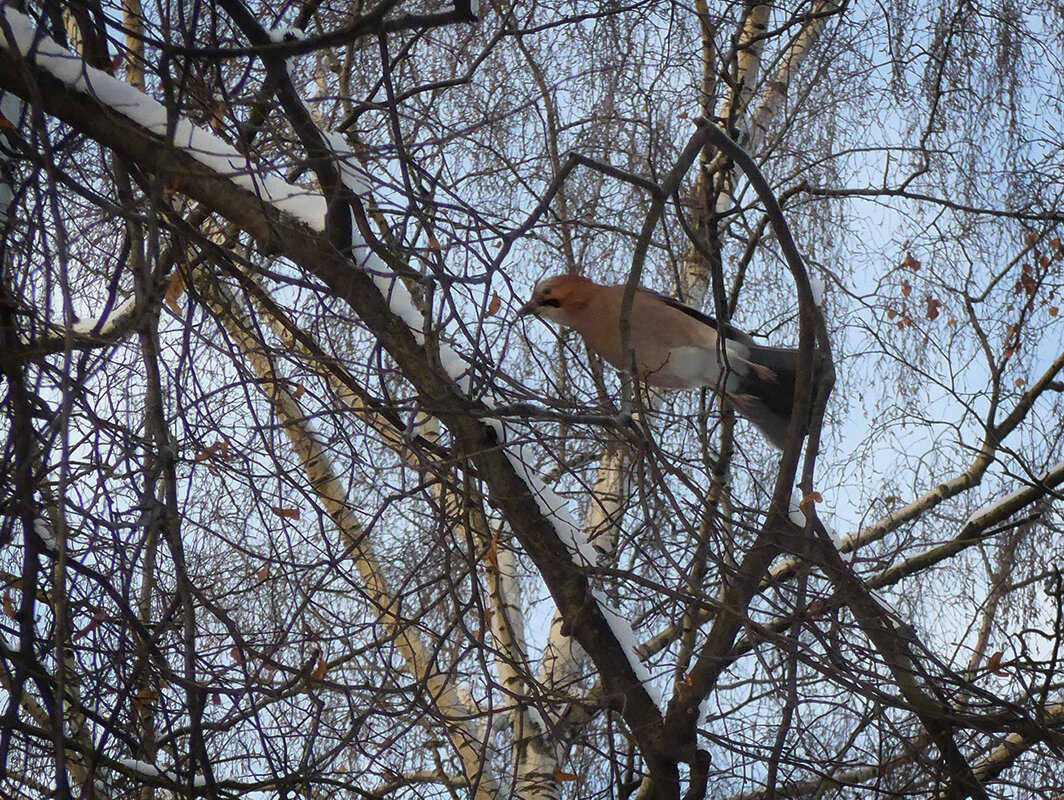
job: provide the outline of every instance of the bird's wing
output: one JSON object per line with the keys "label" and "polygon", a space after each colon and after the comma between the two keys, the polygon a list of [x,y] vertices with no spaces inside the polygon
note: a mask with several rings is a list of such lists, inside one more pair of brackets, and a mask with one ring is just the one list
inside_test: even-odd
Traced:
{"label": "bird's wing", "polygon": [[[717,384],[722,368],[718,339],[719,326],[713,319],[655,293],[640,292],[633,307],[632,334],[641,366],[646,373],[648,382],[670,388],[688,388]],[[732,337],[730,326],[725,326],[726,350],[729,370],[738,375],[748,371],[749,366],[745,358],[750,347],[746,343],[750,339],[737,330]]]}
{"label": "bird's wing", "polygon": [[722,333],[727,339],[749,345],[754,345],[754,340],[746,333],[728,323],[721,323],[715,318],[706,314],[675,299],[664,295],[644,289],[645,293],[655,297],[669,306]]}

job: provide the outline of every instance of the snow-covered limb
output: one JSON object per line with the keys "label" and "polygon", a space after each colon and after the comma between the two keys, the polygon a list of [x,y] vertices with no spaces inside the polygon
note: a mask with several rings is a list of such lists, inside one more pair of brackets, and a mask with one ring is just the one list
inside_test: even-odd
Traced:
{"label": "snow-covered limb", "polygon": [[[567,504],[545,485],[537,473],[528,467],[533,461],[520,445],[511,445],[505,452],[516,473],[522,477],[536,499],[543,517],[551,522],[562,541],[567,544],[575,565],[579,568],[596,564],[597,551],[588,544],[588,539],[599,532],[600,525],[589,526],[586,533],[580,531],[573,520]],[[500,562],[505,560],[498,547],[493,547],[496,556],[493,597],[496,607],[492,624],[503,655],[497,661],[501,677],[518,680],[512,665],[527,663],[525,641],[514,637],[521,629],[518,619],[507,613],[508,604],[504,584],[514,590],[517,585],[498,573]],[[420,344],[423,325],[420,310],[415,307],[403,283],[396,281],[381,286],[380,276],[387,274],[387,267],[376,253],[367,248],[359,260],[377,279],[378,287],[387,298],[393,311],[409,325]],[[343,136],[323,132],[321,140],[339,162],[336,176],[319,175],[323,187],[338,179],[345,189],[356,197],[363,196],[370,186],[361,173],[352,172],[351,164],[356,162]],[[290,85],[282,87],[289,110],[297,115],[296,125],[310,153],[320,147],[309,110]],[[438,353],[439,363],[464,394],[469,394],[471,377],[468,363],[444,343]],[[603,604],[605,616],[622,647],[634,672],[639,676],[642,666],[634,649],[634,637],[627,623],[621,625],[627,632],[626,638],[614,619],[616,613]],[[504,420],[485,417],[480,420],[493,431],[498,442],[507,442],[518,438],[509,435]],[[515,718],[515,726],[528,734],[527,728],[535,728],[540,736],[548,730],[542,723],[535,726],[528,712]],[[352,224],[350,233],[353,251],[358,255],[367,243]],[[518,775],[538,772],[533,759],[521,759],[518,765]],[[484,524],[479,537],[485,544],[490,538]],[[483,403],[491,409],[492,401],[487,398]],[[530,749],[521,748],[527,756]]]}
{"label": "snow-covered limb", "polygon": [[171,132],[168,111],[162,104],[126,83],[86,64],[80,56],[61,46],[45,35],[30,18],[6,5],[0,10],[10,33],[4,32],[4,46],[65,84],[72,90],[92,97],[119,114],[136,123],[145,130],[165,140],[168,135],[173,146],[284,212],[293,216],[316,230],[323,230],[326,205],[320,194],[308,188],[295,186],[278,177],[263,173],[260,167],[252,163],[235,148],[184,118],[177,119]]}
{"label": "snow-covered limb", "polygon": [[611,607],[608,601],[597,589],[592,592],[606,613],[606,618],[614,635],[620,643],[633,669],[656,704],[662,707],[662,695],[658,686],[654,684],[652,676],[642,662],[638,653],[638,644],[633,630],[629,621],[622,615]]}
{"label": "snow-covered limb", "polygon": [[334,131],[322,131],[327,143],[335,155],[341,178],[347,188],[357,196],[364,196],[372,192],[372,185],[368,176],[353,153],[342,135]]}
{"label": "snow-covered limb", "polygon": [[966,522],[954,538],[924,552],[910,557],[886,570],[869,581],[869,585],[878,586],[893,583],[942,561],[959,552],[978,543],[990,529],[1005,522],[1016,513],[1031,506],[1064,484],[1064,461],[1043,472],[1035,482],[1010,493],[978,510]]}
{"label": "snow-covered limb", "polygon": [[93,335],[105,338],[116,330],[120,328],[133,313],[135,309],[135,298],[131,296],[108,314],[101,318],[82,318],[72,328],[72,333],[81,336]]}
{"label": "snow-covered limb", "polygon": [[[163,105],[120,80],[86,65],[81,58],[40,33],[30,18],[11,8],[3,7],[2,13],[14,37],[5,37],[6,45],[73,89],[93,98],[152,134],[164,138],[168,130],[168,113]],[[266,173],[233,147],[216,136],[184,119],[179,119],[174,128],[172,146],[284,214],[291,216],[316,232],[325,231],[326,203],[320,193]],[[391,270],[355,230],[352,254],[357,262],[370,274],[393,314],[405,322],[419,344],[423,344],[424,317],[416,307],[404,283],[391,275]],[[368,185],[365,177],[354,164],[353,156],[341,135],[329,132],[325,135],[337,155],[345,185],[353,192],[361,195]],[[447,374],[464,394],[469,391],[472,368],[468,361],[446,343],[440,342],[439,359]],[[562,515],[560,534],[574,546],[574,554],[585,559],[589,552],[586,542],[580,542],[570,515],[566,513]],[[535,493],[555,517],[567,503],[540,481]],[[529,459],[518,458],[522,471],[529,475]],[[108,318],[117,319],[123,305]],[[79,325],[78,332],[88,325]]]}
{"label": "snow-covered limb", "polygon": [[[171,771],[166,771],[150,763],[139,760],[122,758],[117,760],[117,763],[131,771],[135,775],[152,780],[155,779],[163,779],[174,782],[177,780],[176,775]],[[204,785],[202,777],[197,776],[195,780],[195,785],[199,786]]]}
{"label": "snow-covered limb", "polygon": [[813,294],[814,301],[818,306],[823,307],[825,288],[823,279],[815,273],[811,272],[809,276],[811,290]]}
{"label": "snow-covered limb", "polygon": [[32,347],[35,353],[49,353],[67,349],[90,348],[118,341],[132,329],[140,316],[135,297],[131,296],[109,312],[103,312],[101,316],[82,318],[69,328],[58,325],[50,325],[48,329],[49,335],[34,339],[26,332],[22,332],[21,341],[26,345]]}
{"label": "snow-covered limb", "polygon": [[41,540],[45,547],[51,552],[57,551],[57,542],[51,526],[44,519],[38,518],[34,520],[34,531]]}
{"label": "snow-covered limb", "polygon": [[973,513],[966,522],[964,528],[973,527],[983,529],[1002,521],[1044,494],[1047,490],[1055,488],[1064,480],[1064,460],[1048,468],[1031,483],[1009,493],[1004,496],[985,505]]}
{"label": "snow-covered limb", "polygon": [[[561,498],[545,484],[531,465],[532,459],[522,446],[517,445],[507,448],[506,453],[515,471],[525,480],[533,494],[544,518],[550,520],[559,536],[570,548],[576,566],[594,566],[597,561],[597,552],[577,525],[571,513],[568,502]],[[498,424],[496,430],[505,431],[505,426]]]}
{"label": "snow-covered limb", "polygon": [[[1037,509],[1036,503],[1049,497],[1064,481],[1063,464],[1058,464],[1041,474],[1039,482],[1025,487],[985,506],[972,515],[954,538],[912,556],[877,573],[862,577],[869,590],[877,590],[892,586],[945,560],[966,548],[974,546],[984,539],[981,535],[1022,509]],[[674,624],[642,645],[642,651],[648,655],[656,654],[678,639],[681,633],[681,624]],[[798,563],[798,559],[789,558],[776,563],[766,580],[770,582],[787,578]],[[794,616],[784,615],[763,623],[765,629],[780,633],[786,631],[794,622]],[[755,644],[752,639],[740,639],[731,652],[735,658],[748,651]],[[855,537],[839,538],[829,529],[838,551],[844,553]],[[789,517],[796,524],[804,524],[804,516],[794,502]],[[895,619],[904,621],[903,617],[877,594],[878,601]],[[699,621],[703,623],[711,619],[717,611],[707,609],[700,612]]]}
{"label": "snow-covered limb", "polygon": [[[74,55],[38,35],[30,19],[6,7],[3,16],[20,33],[0,39],[0,86],[22,96],[40,98],[41,110],[65,121],[164,180],[176,180],[182,191],[233,222],[267,249],[280,254],[319,278],[339,297],[346,299],[423,397],[432,398],[433,410],[453,434],[455,455],[470,460],[543,577],[575,636],[597,665],[610,698],[626,718],[654,770],[676,771],[666,758],[658,758],[661,715],[632,664],[629,652],[617,641],[605,611],[592,594],[587,576],[573,566],[574,554],[584,551],[575,533],[563,534],[542,514],[540,502],[555,510],[565,505],[544,487],[529,488],[525,458],[515,464],[498,427],[482,422],[492,416],[490,405],[470,400],[463,392],[470,366],[447,347],[437,360],[424,353],[423,322],[405,290],[367,244],[356,239],[354,256],[363,269],[358,270],[324,238],[325,200],[305,188],[292,186],[276,176],[262,176],[249,161],[209,133],[178,119],[175,135],[166,141],[166,116],[161,105],[98,70],[91,69]],[[446,376],[435,366],[444,363]]]}
{"label": "snow-covered limb", "polygon": [[[996,777],[1016,760],[1024,752],[1042,741],[1041,730],[1022,733],[1013,733],[1004,739],[1001,744],[975,765],[974,770],[978,778],[984,780]],[[1040,710],[1038,718],[1041,726],[1057,728],[1064,722],[1064,704],[1058,703]],[[944,800],[943,795],[939,795],[940,800]]]}
{"label": "snow-covered limb", "polygon": [[[1012,433],[1024,419],[1036,401],[1064,369],[1063,351],[1024,394],[1006,417],[990,430],[983,445],[967,468],[945,480],[937,480],[932,489],[901,507],[888,513],[880,519],[848,536],[838,539],[837,545],[841,553],[853,552],[868,544],[878,541],[907,523],[911,522],[927,511],[980,484],[995,459],[997,450],[1008,435]],[[766,581],[773,582],[792,578],[796,573],[800,562],[795,557],[776,563]],[[991,508],[1016,503],[1016,496],[1001,499],[981,509],[968,520],[968,525],[978,518],[984,518]],[[1057,474],[1057,467],[1052,467],[1041,480],[1044,484],[1047,476]],[[1035,488],[1028,486],[1026,492]]]}

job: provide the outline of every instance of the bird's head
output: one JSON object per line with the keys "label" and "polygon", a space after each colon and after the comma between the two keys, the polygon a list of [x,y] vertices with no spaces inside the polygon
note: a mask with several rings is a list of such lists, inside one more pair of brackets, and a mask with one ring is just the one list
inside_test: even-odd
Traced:
{"label": "bird's head", "polygon": [[535,286],[531,299],[518,310],[518,316],[534,314],[540,317],[573,328],[576,317],[586,305],[597,286],[594,282],[581,276],[571,275],[559,275],[542,280]]}

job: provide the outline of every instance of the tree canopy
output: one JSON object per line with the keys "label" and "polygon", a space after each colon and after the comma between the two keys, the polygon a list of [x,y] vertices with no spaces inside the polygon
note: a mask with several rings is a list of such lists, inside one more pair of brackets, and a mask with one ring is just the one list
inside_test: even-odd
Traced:
{"label": "tree canopy", "polygon": [[[504,798],[1046,798],[1064,794],[1064,641],[1062,224],[1064,220],[1064,17],[1056,3],[635,2],[335,2],[28,0],[0,3],[0,627],[0,786],[7,797]],[[775,450],[714,391],[658,392],[600,362],[573,333],[515,313],[541,277],[566,273],[654,288],[772,345],[798,347],[812,420],[808,436]]]}

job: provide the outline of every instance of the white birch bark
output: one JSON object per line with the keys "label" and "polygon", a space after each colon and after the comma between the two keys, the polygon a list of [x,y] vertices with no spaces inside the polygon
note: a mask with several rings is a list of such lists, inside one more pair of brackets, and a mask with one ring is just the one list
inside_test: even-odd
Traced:
{"label": "white birch bark", "polygon": [[833,0],[821,0],[814,7],[799,33],[794,39],[755,108],[750,114],[745,126],[747,135],[743,147],[754,153],[762,144],[769,126],[780,115],[795,76],[812,51],[832,16],[831,12],[838,6]]}
{"label": "white birch bark", "polygon": [[285,381],[277,375],[263,345],[237,316],[233,302],[199,272],[197,276],[197,286],[255,371],[307,474],[311,485],[337,528],[341,542],[358,572],[365,590],[411,674],[425,685],[425,697],[433,702],[445,723],[449,738],[463,765],[466,777],[475,787],[477,800],[494,800],[498,795],[497,783],[486,755],[486,746],[468,720],[474,711],[463,702],[445,673],[435,668],[432,653],[402,616],[370,541],[350,505],[346,502],[347,492],[334,470],[326,450],[305,424],[306,417],[295,398],[285,387]]}
{"label": "white birch bark", "polygon": [[[820,0],[812,10],[773,74],[754,111],[747,113],[758,89],[763,55],[766,39],[760,37],[767,29],[769,5],[755,4],[749,9],[737,54],[736,86],[730,88],[722,102],[719,113],[723,128],[734,127],[740,131],[740,139],[748,151],[755,152],[764,141],[765,133],[781,111],[795,75],[813,50],[838,4],[827,0]],[[709,286],[709,271],[700,253],[692,246],[685,261],[682,281],[691,302],[700,303],[704,301]],[[706,153],[703,158],[691,197],[702,198],[710,196],[710,183],[720,171],[723,165],[716,153]],[[717,214],[727,212],[735,203],[732,176],[721,176],[714,203]],[[708,216],[697,225],[701,230],[708,221]],[[703,68],[712,69],[713,65],[707,64]]]}
{"label": "white birch bark", "polygon": [[[502,540],[501,532],[492,537],[489,523],[480,507],[466,509],[454,507],[455,494],[442,492],[437,483],[436,496],[452,525],[462,527],[468,523],[471,535],[485,551],[485,572],[491,604],[489,626],[493,637],[496,674],[506,693],[506,703],[513,703],[510,724],[515,746],[516,797],[525,797],[522,787],[531,787],[533,797],[540,780],[536,763],[529,764],[526,757],[527,748],[545,748],[543,737],[548,734],[538,714],[530,711],[527,704],[515,698],[527,698],[530,690],[524,678],[529,666],[516,555],[508,543]],[[415,451],[408,446],[403,434],[370,408],[329,370],[321,370],[320,374],[327,380],[336,397],[374,429],[388,446],[406,459],[412,468],[417,468]],[[256,309],[275,335],[297,352],[304,363],[319,363],[321,357],[292,340],[287,329],[267,306],[253,299]],[[428,441],[436,441],[439,436],[439,419],[426,416],[416,426],[417,432]]]}

